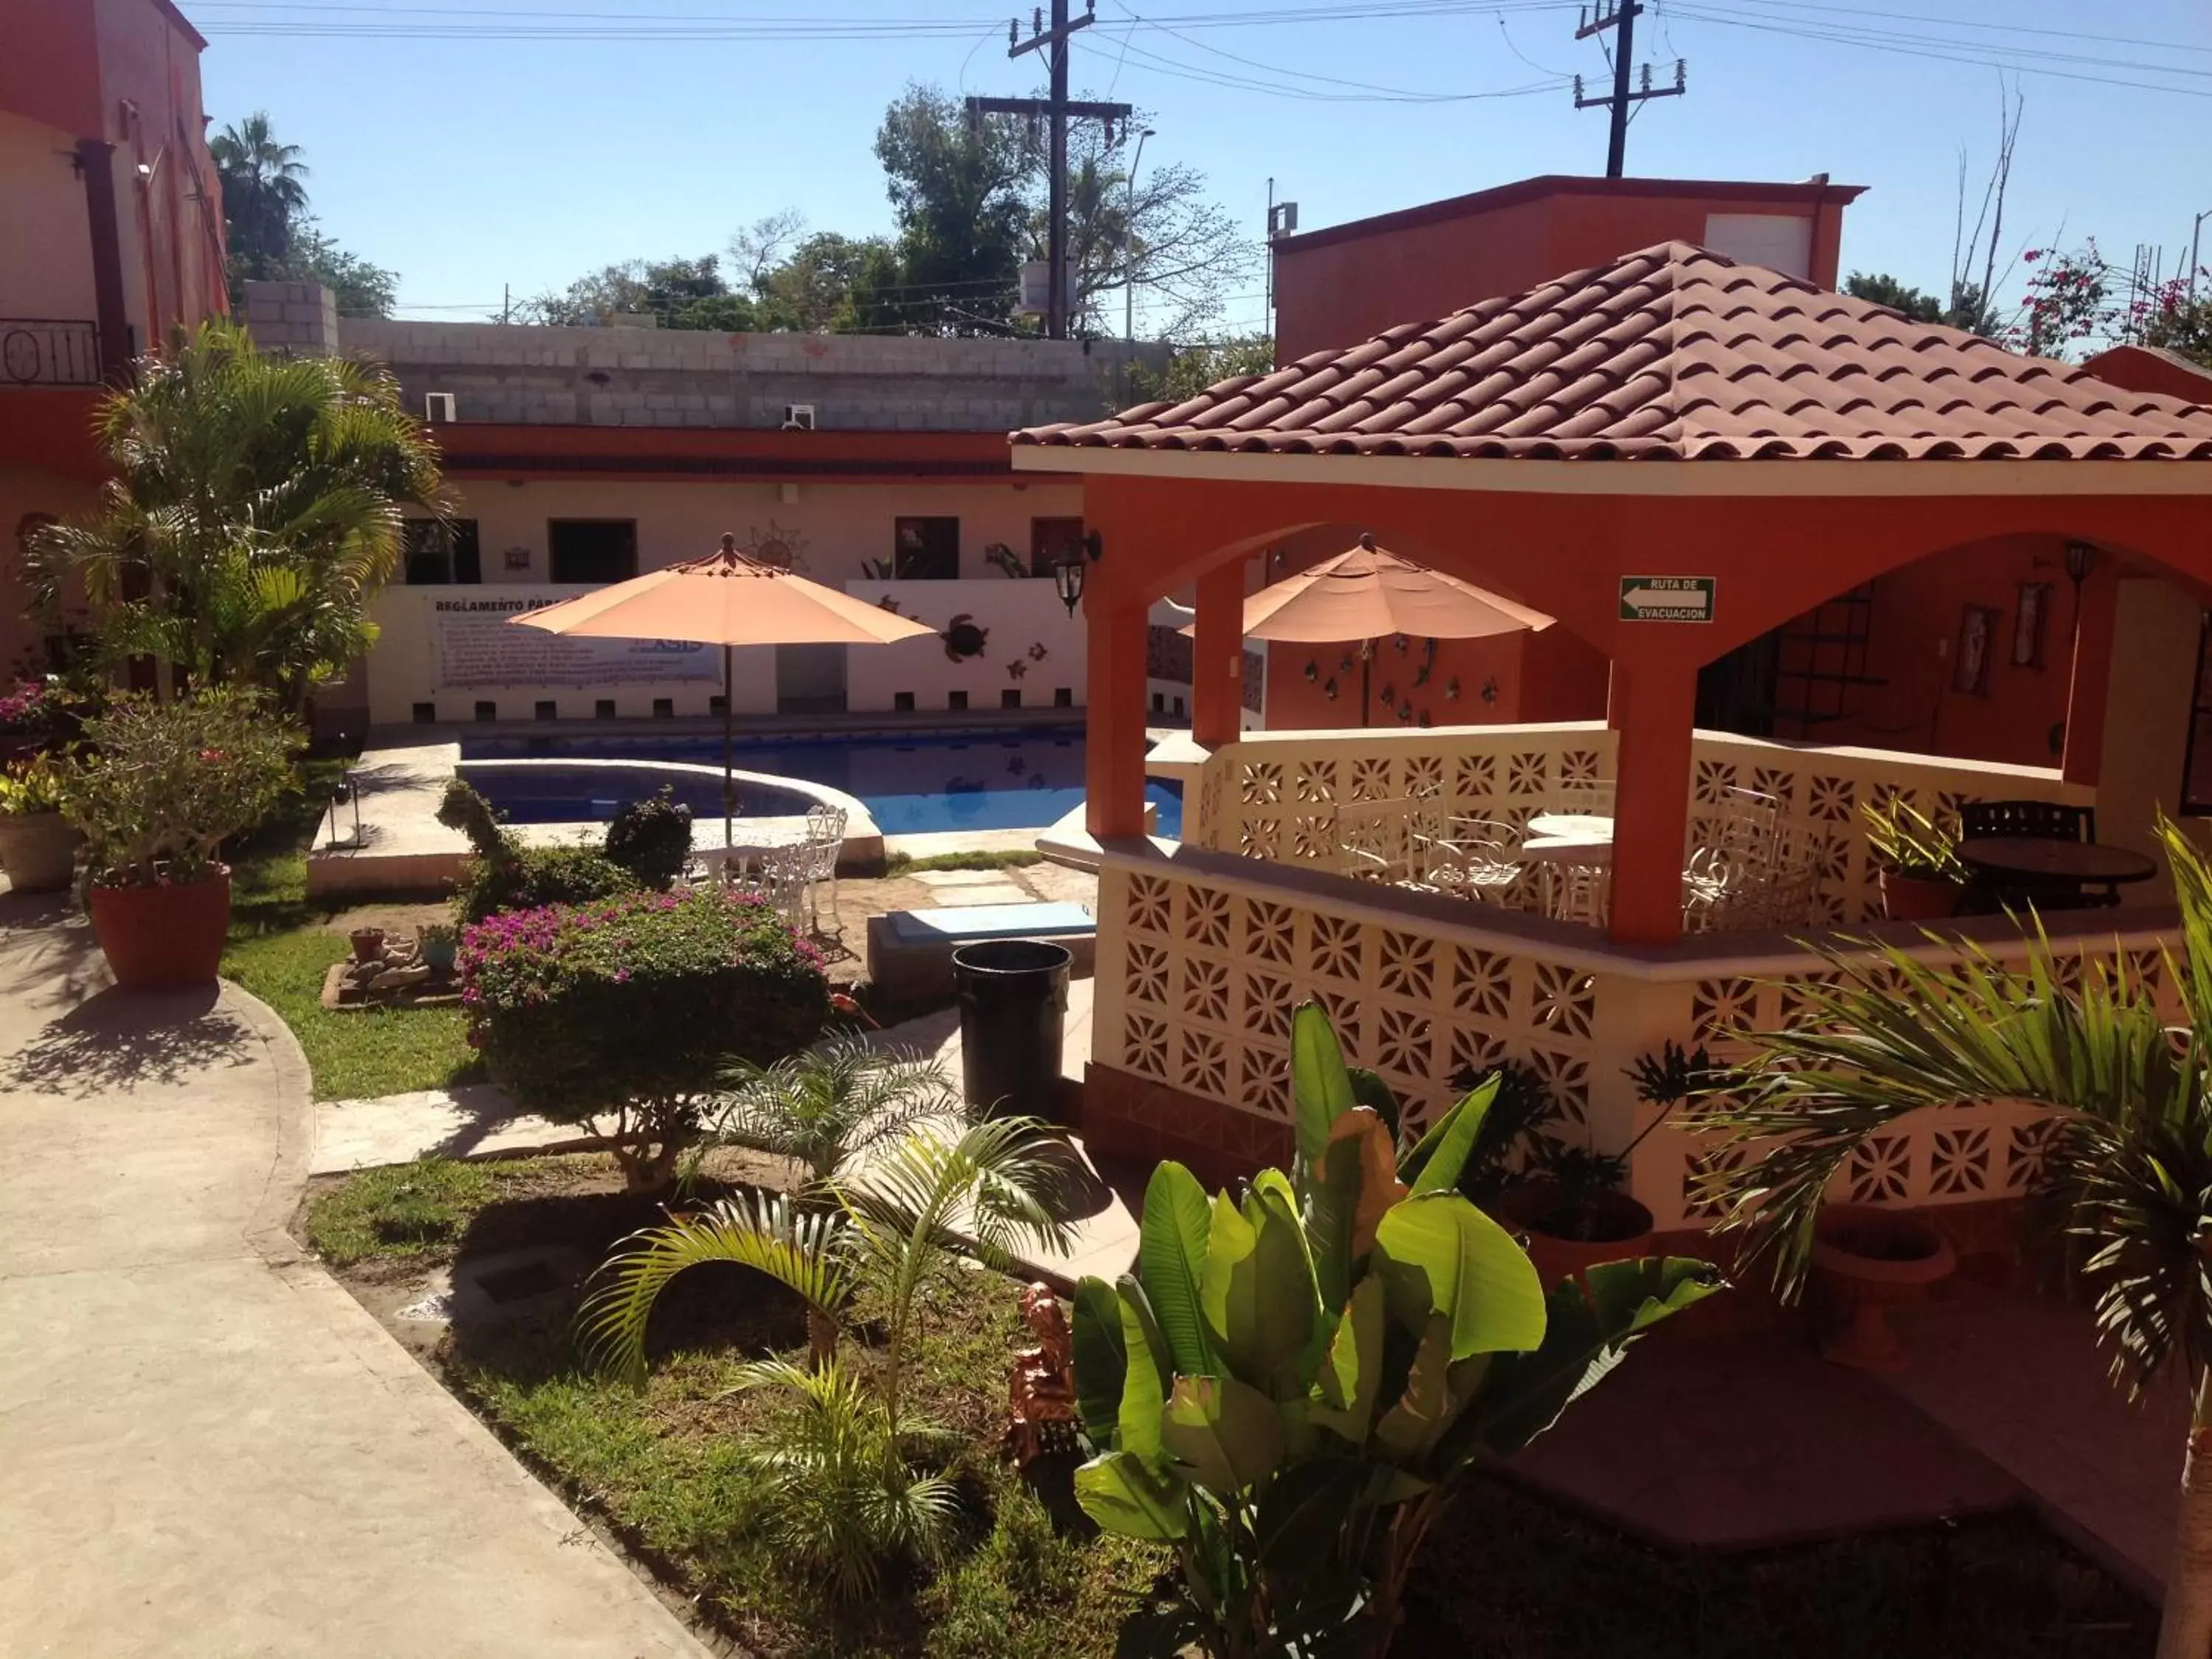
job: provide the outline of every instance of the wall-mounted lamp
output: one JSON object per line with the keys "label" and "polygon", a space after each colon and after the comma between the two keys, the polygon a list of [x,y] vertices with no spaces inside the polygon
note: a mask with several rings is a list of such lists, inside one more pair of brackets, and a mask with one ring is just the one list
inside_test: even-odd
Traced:
{"label": "wall-mounted lamp", "polygon": [[1068,546],[1054,562],[1052,569],[1056,592],[1072,619],[1083,597],[1086,583],[1088,565],[1099,560],[1103,552],[1103,541],[1098,532],[1093,530],[1083,537],[1079,544]]}
{"label": "wall-mounted lamp", "polygon": [[2064,547],[2064,566],[2068,577],[2078,591],[2085,580],[2096,559],[2098,550],[2092,544],[2078,541],[2069,541]]}

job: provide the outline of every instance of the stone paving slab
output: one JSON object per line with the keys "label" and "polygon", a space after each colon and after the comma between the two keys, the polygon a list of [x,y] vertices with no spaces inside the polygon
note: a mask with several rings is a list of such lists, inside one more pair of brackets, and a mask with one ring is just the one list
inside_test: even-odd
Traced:
{"label": "stone paving slab", "polygon": [[703,1659],[706,1650],[638,1576],[535,1480],[283,1231],[305,1183],[313,1135],[304,1056],[274,1013],[234,988],[153,997],[107,990],[86,928],[50,906],[0,898],[0,1648],[11,1659]]}
{"label": "stone paving slab", "polygon": [[599,1143],[574,1127],[529,1115],[516,1115],[506,1092],[489,1084],[372,1098],[318,1103],[314,1109],[314,1140],[308,1173],[324,1175],[407,1162],[429,1155],[453,1158],[585,1149]]}

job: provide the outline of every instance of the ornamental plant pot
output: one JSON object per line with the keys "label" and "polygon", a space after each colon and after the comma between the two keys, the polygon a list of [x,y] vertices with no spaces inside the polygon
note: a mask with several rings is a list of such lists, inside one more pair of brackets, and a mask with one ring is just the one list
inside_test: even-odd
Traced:
{"label": "ornamental plant pot", "polygon": [[214,874],[196,882],[127,887],[90,886],[86,896],[94,930],[118,987],[128,989],[174,988],[210,984],[216,979],[230,914],[230,870],[218,866]]}
{"label": "ornamental plant pot", "polygon": [[1947,919],[1954,914],[1961,890],[1959,884],[1944,878],[1911,876],[1885,869],[1879,873],[1879,887],[1887,920],[1913,921]]}
{"label": "ornamental plant pot", "polygon": [[1526,1235],[1527,1252],[1547,1288],[1569,1277],[1580,1278],[1591,1266],[1607,1261],[1638,1258],[1650,1253],[1654,1219],[1647,1207],[1618,1190],[1595,1191],[1571,1203],[1557,1182],[1540,1177],[1517,1183],[1498,1197],[1494,1206],[1499,1219]]}
{"label": "ornamental plant pot", "polygon": [[0,816],[0,868],[5,871],[13,891],[40,892],[65,890],[73,879],[76,852],[82,842],[82,835],[57,811]]}
{"label": "ornamental plant pot", "polygon": [[1823,1356],[1832,1362],[1878,1373],[1901,1370],[1906,1355],[1887,1316],[1889,1308],[1923,1298],[1929,1288],[1955,1270],[1955,1252],[1940,1231],[1917,1213],[1866,1205],[1832,1204],[1819,1212],[1811,1258],[1813,1278],[1827,1320],[1820,1341]]}
{"label": "ornamental plant pot", "polygon": [[359,963],[366,963],[382,959],[386,938],[386,931],[380,927],[365,927],[352,930],[348,936],[354,960]]}

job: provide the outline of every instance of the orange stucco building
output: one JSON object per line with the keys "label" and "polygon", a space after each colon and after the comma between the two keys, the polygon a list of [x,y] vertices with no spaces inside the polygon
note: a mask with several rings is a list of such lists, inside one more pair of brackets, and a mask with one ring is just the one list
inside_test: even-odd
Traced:
{"label": "orange stucco building", "polygon": [[9,0],[7,51],[0,53],[0,200],[8,229],[0,238],[0,668],[13,668],[39,644],[23,615],[20,540],[26,526],[87,506],[103,470],[89,426],[100,387],[173,329],[226,310],[222,191],[205,140],[198,58],[206,43],[170,0]]}
{"label": "orange stucco building", "polygon": [[[2064,534],[1981,537],[1884,574],[1751,637],[1705,666],[1698,683],[1698,723],[1709,728],[2029,766],[2057,766],[2063,757],[2074,631],[2078,619],[2094,652],[2109,650],[2113,571],[2070,568]],[[1819,178],[1799,184],[1545,177],[1278,240],[1273,247],[1281,363],[1352,345],[1392,325],[1522,291],[1664,240],[1687,242],[1832,289],[1840,279],[1844,210],[1863,190]],[[1605,655],[1573,628],[1469,641],[1409,642],[1377,658],[1374,724],[1383,726],[1569,720],[1604,718],[1612,672]],[[1269,729],[1325,728],[1357,722],[1357,671],[1345,671],[1346,647],[1276,647],[1269,653],[1266,706]],[[2116,386],[2203,403],[2212,399],[2212,376],[2168,355],[2123,347],[2087,365]],[[1344,547],[1360,526],[1330,525],[1284,538],[1249,580],[1270,580]]]}

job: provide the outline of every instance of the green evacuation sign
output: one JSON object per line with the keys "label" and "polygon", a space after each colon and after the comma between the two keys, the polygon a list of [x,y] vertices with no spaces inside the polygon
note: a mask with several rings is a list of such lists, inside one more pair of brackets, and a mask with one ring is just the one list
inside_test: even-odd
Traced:
{"label": "green evacuation sign", "polygon": [[1620,582],[1620,620],[1710,623],[1713,620],[1717,593],[1717,579],[1710,576],[1623,576]]}

